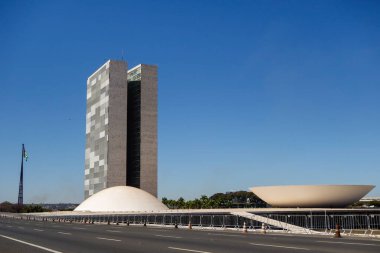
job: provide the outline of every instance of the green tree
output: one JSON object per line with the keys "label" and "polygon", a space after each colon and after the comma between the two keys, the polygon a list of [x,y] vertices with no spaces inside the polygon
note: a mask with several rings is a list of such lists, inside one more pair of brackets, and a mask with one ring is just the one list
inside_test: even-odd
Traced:
{"label": "green tree", "polygon": [[176,204],[178,209],[181,209],[186,208],[185,204],[185,200],[181,197],[177,200]]}
{"label": "green tree", "polygon": [[204,208],[202,209],[217,208],[225,208],[248,207],[266,207],[267,204],[251,192],[241,191],[236,191],[238,192],[217,193],[209,197],[203,194],[200,199],[196,198],[194,200],[190,200],[186,201],[181,197],[177,200],[167,199],[166,197],[162,198],[162,202],[170,209],[197,209]]}

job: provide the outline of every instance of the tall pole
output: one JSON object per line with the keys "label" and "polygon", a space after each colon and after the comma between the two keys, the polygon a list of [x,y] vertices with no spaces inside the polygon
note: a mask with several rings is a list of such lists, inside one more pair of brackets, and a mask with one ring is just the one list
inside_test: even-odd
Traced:
{"label": "tall pole", "polygon": [[20,177],[19,186],[18,201],[18,205],[22,206],[23,204],[23,166],[24,154],[25,150],[24,148],[24,144],[22,144],[22,151],[21,168]]}

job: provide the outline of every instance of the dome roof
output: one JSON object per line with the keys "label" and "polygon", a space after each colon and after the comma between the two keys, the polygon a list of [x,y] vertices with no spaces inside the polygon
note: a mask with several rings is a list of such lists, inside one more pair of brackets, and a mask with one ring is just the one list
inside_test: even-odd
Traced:
{"label": "dome roof", "polygon": [[319,207],[330,208],[336,208],[345,207],[358,201],[376,186],[370,185],[291,185],[289,186],[269,186],[255,187],[249,188],[252,192],[269,204],[274,207],[292,207],[315,208]]}
{"label": "dome roof", "polygon": [[81,203],[74,211],[104,212],[117,212],[140,211],[156,211],[167,210],[168,208],[163,204],[154,196],[138,188],[127,186],[117,186],[115,187],[107,188],[93,195]]}

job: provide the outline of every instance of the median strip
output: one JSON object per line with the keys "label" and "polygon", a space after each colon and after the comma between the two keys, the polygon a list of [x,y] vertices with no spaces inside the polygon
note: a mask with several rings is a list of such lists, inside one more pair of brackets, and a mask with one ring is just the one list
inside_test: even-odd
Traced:
{"label": "median strip", "polygon": [[34,247],[50,252],[55,253],[62,253],[62,252],[51,249],[38,245],[30,243],[20,240],[18,240],[18,239],[6,236],[0,234],[0,238],[1,237],[11,240],[24,244]]}
{"label": "median strip", "polygon": [[293,247],[289,246],[279,245],[263,244],[251,243],[249,244],[256,246],[268,247],[283,248],[287,249],[302,250],[309,250],[311,249],[305,248]]}

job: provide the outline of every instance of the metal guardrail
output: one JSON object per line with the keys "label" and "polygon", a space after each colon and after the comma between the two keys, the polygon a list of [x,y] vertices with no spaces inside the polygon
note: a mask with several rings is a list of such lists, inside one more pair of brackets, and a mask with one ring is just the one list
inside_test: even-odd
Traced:
{"label": "metal guardrail", "polygon": [[40,221],[63,222],[72,222],[93,223],[138,224],[157,225],[188,226],[190,222],[191,226],[206,227],[235,228],[242,228],[245,222],[247,227],[251,229],[261,228],[261,223],[256,221],[235,215],[187,215],[165,214],[149,214],[137,215],[139,214],[132,215],[128,214],[92,215],[43,215],[45,216],[29,214],[17,215],[9,214],[11,215],[0,215],[0,218],[9,218]]}
{"label": "metal guardrail", "polygon": [[271,214],[269,215],[262,215],[270,218],[294,225],[304,227],[309,229],[320,230],[326,229],[327,230],[335,229],[336,224],[340,225],[342,229],[347,229],[345,230],[353,229],[362,230],[369,229],[380,230],[380,214],[366,215],[336,215],[332,214],[320,215],[283,215]]}
{"label": "metal guardrail", "polygon": [[270,222],[262,222],[237,215],[229,214],[191,214],[169,213],[167,214],[85,214],[81,215],[77,214],[71,215],[58,214],[54,215],[26,214],[0,214],[0,218],[8,218],[30,220],[58,222],[102,223],[110,224],[143,225],[180,226],[191,226],[203,228],[243,229],[245,223],[247,230],[261,230],[264,224],[266,229],[279,231],[280,230],[287,231],[286,224],[298,226],[307,229],[329,233],[335,231],[336,225],[339,224],[343,234],[358,234],[370,236],[375,235],[380,236],[380,214],[369,214],[363,215],[357,214],[353,215],[329,214],[321,215],[307,214],[293,214],[289,215],[283,214],[260,214],[260,216],[273,220],[277,220],[283,224],[282,228],[269,225]]}
{"label": "metal guardrail", "polygon": [[341,227],[342,233],[350,235],[354,234],[359,235],[368,235],[370,236],[375,235],[380,236],[380,214],[373,214],[363,215],[357,214],[353,215],[347,214],[342,215],[340,214],[334,214],[316,215],[312,214],[304,215],[287,215],[269,214],[267,215],[261,215],[273,219],[278,220],[282,222],[306,228],[312,230],[318,231],[322,231],[326,233],[332,233],[335,229],[337,224]]}

